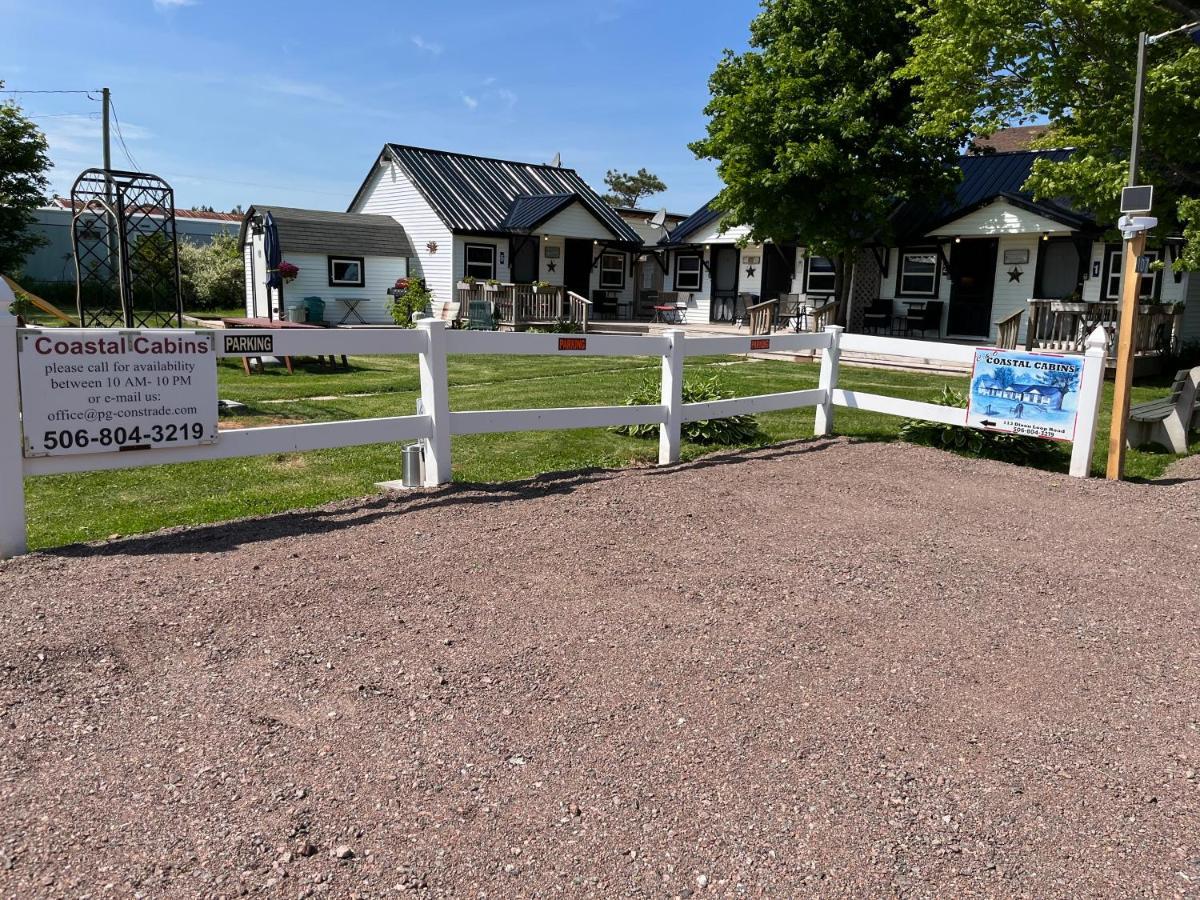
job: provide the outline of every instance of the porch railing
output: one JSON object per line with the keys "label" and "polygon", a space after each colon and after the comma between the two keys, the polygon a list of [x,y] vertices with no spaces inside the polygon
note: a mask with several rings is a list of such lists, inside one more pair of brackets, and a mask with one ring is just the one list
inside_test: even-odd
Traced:
{"label": "porch railing", "polygon": [[573,292],[565,291],[562,287],[538,288],[530,284],[503,284],[491,286],[477,284],[470,288],[457,286],[454,292],[462,310],[468,310],[471,302],[487,301],[496,310],[502,325],[518,330],[526,325],[570,322],[578,325],[586,332],[590,317],[591,301]]}
{"label": "porch railing", "polygon": [[[1026,350],[1047,350],[1076,354],[1084,353],[1087,336],[1098,326],[1102,327],[1109,337],[1108,356],[1115,355],[1114,337],[1117,330],[1119,303],[1115,301],[1071,301],[1032,298],[1028,303],[1030,316],[1026,334]],[[1135,322],[1134,347],[1135,355],[1146,356],[1161,355],[1177,349],[1182,315],[1182,307],[1166,304],[1141,304]]]}

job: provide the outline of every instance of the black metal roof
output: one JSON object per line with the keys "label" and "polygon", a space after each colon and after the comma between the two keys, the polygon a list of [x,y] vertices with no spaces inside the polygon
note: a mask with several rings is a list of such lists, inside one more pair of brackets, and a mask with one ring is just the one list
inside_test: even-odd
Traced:
{"label": "black metal roof", "polygon": [[277,226],[281,246],[284,252],[307,252],[323,254],[343,254],[359,256],[415,256],[413,249],[403,227],[392,216],[302,209],[273,206],[250,206],[242,223],[239,239],[240,243],[245,243],[247,230],[251,221],[270,212]]}
{"label": "black metal roof", "polygon": [[515,197],[501,225],[506,230],[532,230],[546,221],[574,202],[579,198],[575,194],[559,193]]}
{"label": "black metal roof", "polygon": [[[915,201],[901,204],[894,213],[892,219],[898,242],[903,243],[920,237],[999,197],[1073,228],[1085,228],[1095,224],[1088,214],[1073,209],[1064,201],[1036,201],[1022,188],[1030,175],[1035,161],[1043,158],[1058,162],[1066,160],[1073,151],[1069,149],[979,154],[960,157],[956,162],[962,174],[953,199],[936,206]],[[691,235],[720,218],[722,213],[709,201],[681,223],[658,243],[665,245],[685,245]]]}
{"label": "black metal roof", "polygon": [[663,245],[674,245],[683,244],[690,235],[721,217],[722,213],[713,207],[714,201],[710,201],[686,218],[658,242]]}
{"label": "black metal roof", "polygon": [[505,233],[511,228],[506,222],[515,199],[537,195],[554,195],[559,198],[570,193],[621,242],[640,245],[641,239],[616,211],[603,201],[574,170],[555,166],[509,161],[389,143],[384,150],[403,167],[419,191],[441,219],[452,231],[468,233]]}
{"label": "black metal roof", "polygon": [[898,242],[916,239],[998,198],[1002,198],[1020,207],[1075,228],[1085,227],[1094,224],[1090,216],[1074,209],[1065,201],[1037,201],[1023,188],[1031,173],[1035,161],[1043,158],[1059,163],[1071,157],[1072,149],[1047,150],[992,153],[962,156],[956,162],[963,176],[956,188],[954,198],[935,207],[915,201],[902,204],[893,215],[892,219]]}

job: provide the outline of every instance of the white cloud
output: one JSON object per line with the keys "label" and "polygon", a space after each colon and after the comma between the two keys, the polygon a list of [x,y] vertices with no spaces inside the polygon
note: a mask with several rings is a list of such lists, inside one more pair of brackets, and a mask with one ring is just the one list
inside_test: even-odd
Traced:
{"label": "white cloud", "polygon": [[274,77],[270,77],[258,82],[262,88],[273,93],[336,105],[345,105],[345,100],[341,95],[320,83]]}
{"label": "white cloud", "polygon": [[477,108],[479,104],[478,99],[465,93],[461,95],[463,103],[468,107],[466,108],[473,110]]}
{"label": "white cloud", "polygon": [[516,93],[506,88],[500,88],[495,91],[495,95],[501,102],[505,104],[508,109],[512,109],[516,104],[518,99]]}
{"label": "white cloud", "polygon": [[438,43],[426,40],[420,35],[413,35],[410,40],[416,47],[433,55],[440,55],[443,51],[443,46]]}
{"label": "white cloud", "polygon": [[153,4],[156,9],[163,10],[196,5],[197,0],[153,0]]}

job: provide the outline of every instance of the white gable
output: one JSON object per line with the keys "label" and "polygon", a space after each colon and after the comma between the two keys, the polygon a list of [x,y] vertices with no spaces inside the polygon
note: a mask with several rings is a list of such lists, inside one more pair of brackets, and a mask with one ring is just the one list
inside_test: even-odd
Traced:
{"label": "white gable", "polygon": [[928,233],[928,237],[963,235],[1039,234],[1068,234],[1075,230],[1062,223],[1014,205],[1003,198],[999,198],[986,205],[966,214]]}
{"label": "white gable", "polygon": [[577,200],[569,205],[537,228],[537,234],[610,241],[615,239],[613,233]]}
{"label": "white gable", "polygon": [[697,244],[714,243],[735,243],[744,238],[748,237],[751,229],[747,226],[734,226],[723,233],[719,232],[724,219],[723,217],[715,220],[684,238],[687,243]]}

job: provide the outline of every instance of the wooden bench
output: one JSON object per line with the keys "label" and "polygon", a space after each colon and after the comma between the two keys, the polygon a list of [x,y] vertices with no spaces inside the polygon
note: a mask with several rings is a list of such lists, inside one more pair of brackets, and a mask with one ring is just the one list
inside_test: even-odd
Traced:
{"label": "wooden bench", "polygon": [[1189,370],[1180,370],[1176,375],[1169,395],[1162,399],[1134,406],[1130,411],[1127,444],[1134,448],[1150,444],[1159,444],[1178,454],[1187,453],[1188,435],[1196,411],[1197,399],[1200,394],[1200,366]]}
{"label": "wooden bench", "polygon": [[431,314],[434,319],[450,322],[452,326],[458,320],[461,307],[460,302],[440,301],[434,301],[431,305]]}

